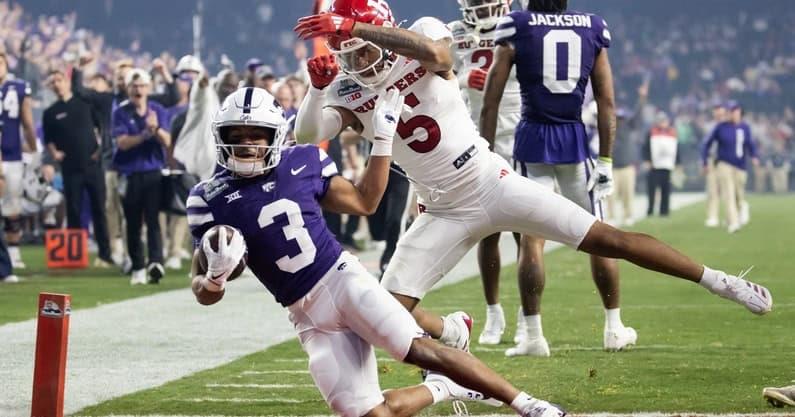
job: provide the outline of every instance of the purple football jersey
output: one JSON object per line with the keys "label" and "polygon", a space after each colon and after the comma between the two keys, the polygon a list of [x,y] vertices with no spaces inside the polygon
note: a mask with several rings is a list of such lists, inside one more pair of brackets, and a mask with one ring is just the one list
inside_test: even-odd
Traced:
{"label": "purple football jersey", "polygon": [[18,161],[22,159],[21,113],[22,105],[23,100],[31,94],[31,90],[29,86],[25,81],[19,80],[7,80],[0,87],[0,127],[2,130],[2,139],[1,143],[2,155],[2,160],[7,161]]}
{"label": "purple football jersey", "polygon": [[588,158],[587,134],[581,120],[582,108],[586,87],[596,59],[602,48],[608,48],[610,44],[610,35],[605,21],[597,15],[574,12],[551,14],[522,11],[515,11],[501,19],[497,29],[497,44],[510,44],[515,50],[514,61],[522,99],[522,120],[517,127],[514,157],[522,162],[545,163],[576,163]]}
{"label": "purple football jersey", "polygon": [[338,174],[337,167],[324,151],[315,146],[303,145],[282,150],[280,163],[266,175],[249,178],[240,178],[225,170],[194,187],[187,200],[188,220],[193,237],[197,245],[205,231],[216,225],[228,225],[239,229],[244,236],[248,250],[247,265],[257,277],[282,305],[288,306],[307,294],[340,257],[342,248],[326,225],[319,202],[325,195],[332,177]]}

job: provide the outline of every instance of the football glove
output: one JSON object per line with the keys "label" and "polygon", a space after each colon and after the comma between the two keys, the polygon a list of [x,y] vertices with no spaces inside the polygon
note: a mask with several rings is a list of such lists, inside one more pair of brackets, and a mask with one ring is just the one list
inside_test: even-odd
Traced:
{"label": "football glove", "polygon": [[213,251],[208,233],[212,233],[213,229],[208,230],[202,238],[202,248],[207,259],[207,267],[206,280],[215,285],[215,291],[220,291],[224,286],[227,280],[241,261],[246,251],[246,245],[242,233],[233,228],[231,239],[227,238],[227,227],[219,227],[217,233],[218,249]]}
{"label": "football glove", "polygon": [[613,190],[612,159],[604,157],[600,157],[596,162],[595,167],[587,186],[587,192],[593,192],[594,203],[600,201],[612,194]]}
{"label": "football glove", "polygon": [[396,131],[401,113],[403,111],[404,97],[400,95],[398,89],[394,88],[385,93],[379,94],[379,98],[376,103],[373,115],[374,144],[371,153],[374,156],[391,156],[393,137]]}
{"label": "football glove", "polygon": [[335,79],[339,71],[339,66],[334,55],[321,55],[309,59],[307,63],[307,67],[312,86],[320,90],[324,89],[327,86]]}
{"label": "football glove", "polygon": [[319,14],[300,18],[297,25],[293,29],[301,40],[306,40],[322,36],[326,36],[335,35],[347,39],[351,37],[351,33],[355,24],[355,20],[335,14],[326,12]]}
{"label": "football glove", "polygon": [[469,72],[468,81],[468,87],[479,91],[483,91],[486,81],[487,76],[487,72],[479,68],[475,68]]}

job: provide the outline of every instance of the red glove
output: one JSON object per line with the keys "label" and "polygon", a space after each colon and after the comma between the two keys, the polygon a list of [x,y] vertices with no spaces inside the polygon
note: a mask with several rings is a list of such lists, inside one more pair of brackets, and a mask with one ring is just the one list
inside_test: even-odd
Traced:
{"label": "red glove", "polygon": [[320,14],[303,17],[298,20],[298,24],[293,29],[301,40],[306,40],[322,36],[336,35],[346,39],[351,37],[351,33],[355,23],[353,19],[330,13],[322,13]]}
{"label": "red glove", "polygon": [[316,88],[322,90],[332,82],[336,77],[339,71],[339,66],[334,55],[323,55],[314,57],[308,60],[307,67],[311,83]]}
{"label": "red glove", "polygon": [[484,89],[487,77],[487,73],[484,69],[477,68],[470,71],[468,78],[468,87],[474,89],[481,91]]}

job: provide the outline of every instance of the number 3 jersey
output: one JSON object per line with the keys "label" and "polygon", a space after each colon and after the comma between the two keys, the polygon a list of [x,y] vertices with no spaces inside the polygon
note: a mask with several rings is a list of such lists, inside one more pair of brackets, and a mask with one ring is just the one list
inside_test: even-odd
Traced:
{"label": "number 3 jersey", "polygon": [[[399,55],[386,82],[386,90],[397,88],[405,99],[404,111],[399,122],[393,145],[393,159],[415,183],[420,203],[428,207],[441,207],[456,206],[457,202],[470,197],[455,190],[474,181],[481,173],[475,160],[489,153],[487,142],[480,136],[469,114],[455,78],[448,80],[424,68],[419,62]],[[328,88],[326,105],[349,109],[363,126],[362,136],[373,141],[373,128],[372,117],[378,95],[376,91],[362,87],[346,76],[340,76]],[[439,20],[426,17],[418,20],[409,29],[435,40],[453,37],[448,28]]]}
{"label": "number 3 jersey", "polygon": [[581,120],[582,108],[586,87],[597,57],[602,49],[609,47],[611,38],[605,21],[597,15],[573,12],[549,14],[526,11],[515,11],[500,19],[497,28],[497,44],[509,44],[515,49],[514,62],[521,91],[522,107],[522,118],[516,133],[515,156],[518,161],[534,163],[562,164],[577,163],[588,158],[587,134]]}
{"label": "number 3 jersey", "polygon": [[288,306],[307,294],[335,263],[342,253],[341,247],[327,227],[321,211],[320,202],[327,192],[331,178],[338,174],[337,167],[324,151],[315,146],[303,145],[282,150],[280,163],[267,174],[251,178],[240,178],[227,171],[220,172],[210,179],[197,184],[191,191],[187,201],[188,221],[194,241],[198,245],[203,234],[214,225],[230,225],[242,231],[247,247],[247,266],[283,306]]}

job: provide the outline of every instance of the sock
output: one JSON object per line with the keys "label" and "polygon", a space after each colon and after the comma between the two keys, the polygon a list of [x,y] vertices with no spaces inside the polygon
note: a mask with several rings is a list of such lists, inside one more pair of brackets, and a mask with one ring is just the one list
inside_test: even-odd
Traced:
{"label": "sock", "polygon": [[534,401],[533,397],[524,392],[520,392],[516,397],[511,403],[510,405],[515,411],[521,415],[524,413],[527,408],[531,406]]}
{"label": "sock", "polygon": [[458,326],[456,326],[448,316],[443,316],[442,319],[443,323],[443,327],[441,337],[440,335],[439,341],[444,344],[450,346],[454,346],[459,338],[459,331]]}
{"label": "sock", "polygon": [[433,404],[439,403],[448,399],[450,395],[449,390],[443,382],[436,380],[426,381],[420,384],[428,388],[433,398]]}
{"label": "sock", "polygon": [[704,267],[704,271],[700,281],[699,280],[699,285],[700,285],[711,291],[714,291],[715,287],[719,282],[720,275],[721,275],[719,271],[713,270],[705,266]]}
{"label": "sock", "polygon": [[530,315],[524,316],[525,323],[528,333],[528,339],[534,339],[538,338],[543,337],[543,333],[540,313],[535,315]]}
{"label": "sock", "polygon": [[21,254],[18,245],[9,245],[8,247],[9,257],[10,257],[12,261],[20,261],[21,259]]}
{"label": "sock", "polygon": [[612,309],[605,309],[605,329],[616,329],[623,328],[624,326],[621,320],[620,315],[620,308],[616,308]]}
{"label": "sock", "polygon": [[491,305],[487,305],[487,315],[494,316],[502,316],[504,315],[503,310],[500,304],[498,303]]}

